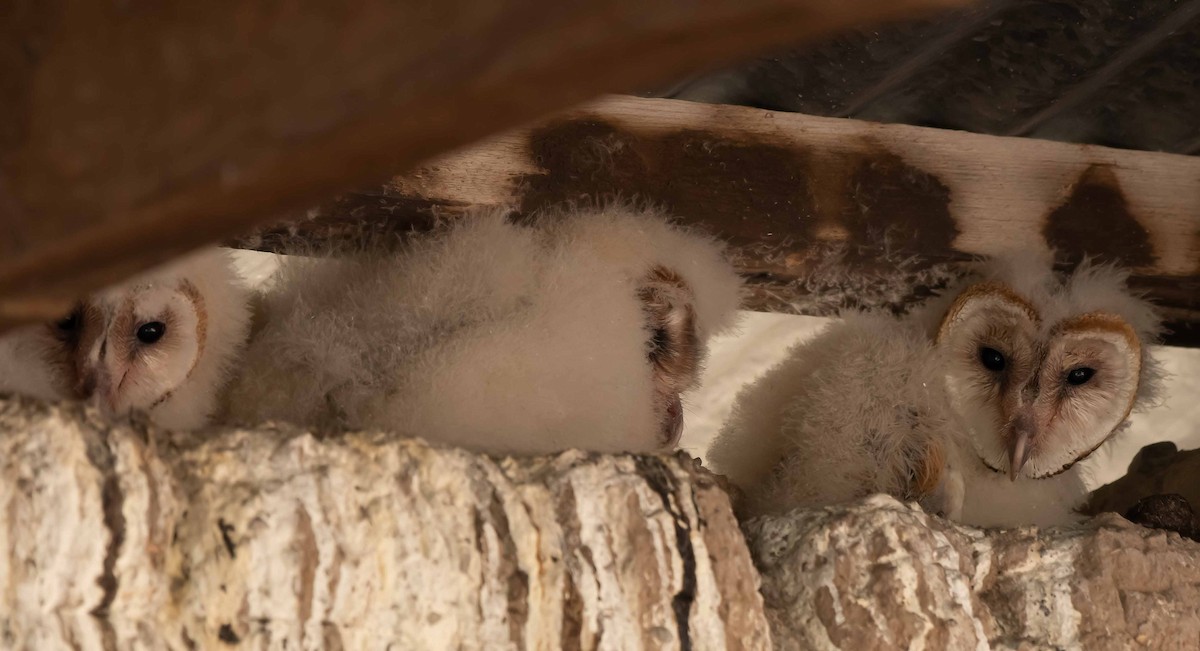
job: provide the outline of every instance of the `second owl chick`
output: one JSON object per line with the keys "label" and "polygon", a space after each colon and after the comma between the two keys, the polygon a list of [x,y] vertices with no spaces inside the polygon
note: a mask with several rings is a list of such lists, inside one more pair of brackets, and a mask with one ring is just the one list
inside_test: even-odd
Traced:
{"label": "second owl chick", "polygon": [[247,352],[244,373],[231,392],[229,418],[240,423],[279,420],[334,429],[382,428],[494,453],[536,454],[576,447],[600,451],[655,451],[675,445],[683,416],[679,394],[695,384],[707,338],[730,324],[737,307],[740,282],[715,241],[674,227],[661,214],[616,207],[545,217],[530,225],[516,225],[499,212],[474,215],[408,243],[400,253],[327,260],[288,260],[265,296],[266,323]]}
{"label": "second owl chick", "polygon": [[939,381],[940,364],[922,327],[884,314],[852,314],[809,340],[794,346],[785,360],[739,394],[731,419],[705,456],[715,471],[726,476],[744,492],[743,514],[778,513],[799,506],[821,506],[883,492],[908,500],[932,498],[942,480],[947,441],[957,432],[952,410]]}
{"label": "second owl chick", "polygon": [[961,286],[903,320],[884,315],[853,316],[793,349],[789,358],[742,393],[732,419],[709,452],[708,461],[747,493],[746,511],[751,514],[833,503],[880,491],[924,502],[927,507],[969,524],[993,526],[1070,524],[1086,492],[1076,464],[1120,430],[1135,404],[1148,402],[1157,384],[1156,368],[1147,350],[1159,327],[1153,308],[1126,290],[1124,273],[1110,267],[1085,265],[1065,279],[1052,272],[1049,259],[1017,255],[997,258]]}

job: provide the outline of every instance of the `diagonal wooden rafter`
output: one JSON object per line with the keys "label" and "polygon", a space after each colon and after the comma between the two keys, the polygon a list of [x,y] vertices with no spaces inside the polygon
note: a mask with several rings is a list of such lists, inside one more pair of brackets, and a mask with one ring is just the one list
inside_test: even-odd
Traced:
{"label": "diagonal wooden rafter", "polygon": [[899,62],[879,81],[862,90],[846,102],[846,107],[836,113],[836,117],[855,117],[862,113],[888,94],[902,87],[920,74],[950,49],[968,39],[1013,4],[1013,0],[990,0],[981,3],[958,19],[957,24],[947,32],[938,36]]}
{"label": "diagonal wooden rafter", "polygon": [[484,0],[406,1],[361,0],[319,4],[291,0],[269,3],[171,1],[149,4],[15,0],[0,17],[0,206],[0,323],[47,317],[60,311],[73,297],[188,249],[238,233],[289,208],[324,199],[351,186],[381,179],[437,154],[609,90],[630,89],[847,26],[958,3],[962,0],[684,0],[652,4],[637,0],[517,0],[500,4]]}
{"label": "diagonal wooden rafter", "polygon": [[1027,119],[1011,127],[1005,135],[1022,136],[1033,133],[1041,126],[1055,118],[1068,113],[1079,106],[1105,87],[1132,65],[1158,48],[1166,41],[1180,32],[1200,16],[1200,0],[1187,0],[1151,30],[1137,38],[1116,54],[1102,67],[1062,94],[1049,104]]}

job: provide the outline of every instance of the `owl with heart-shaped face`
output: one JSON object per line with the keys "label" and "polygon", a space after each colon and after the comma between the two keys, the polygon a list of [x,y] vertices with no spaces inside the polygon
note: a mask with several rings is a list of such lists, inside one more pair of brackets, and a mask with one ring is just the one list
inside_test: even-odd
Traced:
{"label": "owl with heart-shaped face", "polygon": [[916,501],[961,521],[982,526],[1043,525],[1072,523],[1086,494],[1078,464],[1122,429],[1134,407],[1149,403],[1157,387],[1157,366],[1148,352],[1161,324],[1153,307],[1127,289],[1126,273],[1112,266],[1084,264],[1068,275],[1054,273],[1049,256],[1012,254],[984,263],[960,285],[903,318],[884,314],[853,314],[793,349],[786,360],[743,392],[730,422],[709,452],[708,461],[746,493],[745,511],[757,513],[833,503],[881,492]]}

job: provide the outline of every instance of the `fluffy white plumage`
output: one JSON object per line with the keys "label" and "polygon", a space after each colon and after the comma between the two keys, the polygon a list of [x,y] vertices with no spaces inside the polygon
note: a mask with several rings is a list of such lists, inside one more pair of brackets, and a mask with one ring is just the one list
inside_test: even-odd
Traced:
{"label": "fluffy white plumage", "polygon": [[250,315],[249,294],[234,270],[226,250],[212,248],[197,252],[89,296],[68,316],[56,323],[24,328],[0,340],[0,389],[44,399],[76,398],[94,400],[107,414],[120,416],[139,411],[159,426],[175,429],[196,429],[207,425],[219,405],[221,393],[248,333]]}
{"label": "fluffy white plumage", "polygon": [[20,327],[0,337],[0,394],[22,395],[45,400],[57,400],[70,398],[72,383],[69,373],[69,360],[53,328],[43,324]]}
{"label": "fluffy white plumage", "polygon": [[[795,346],[787,359],[741,393],[732,417],[707,454],[707,461],[746,493],[742,510],[751,515],[846,501],[879,491],[921,502],[928,509],[977,526],[1053,525],[1074,523],[1086,492],[1076,463],[1122,428],[1132,404],[1149,404],[1158,385],[1157,369],[1146,345],[1154,341],[1160,324],[1152,306],[1127,291],[1124,271],[1085,263],[1066,279],[1052,273],[1049,256],[1011,254],[984,264],[970,278],[903,319],[881,314],[851,314],[811,340]],[[1089,376],[1077,386],[1068,379]],[[999,364],[985,349],[1001,355]]]}
{"label": "fluffy white plumage", "polygon": [[243,374],[231,390],[229,419],[236,422],[279,420],[332,429],[380,428],[496,453],[534,454],[575,447],[603,451],[648,451],[663,448],[678,422],[678,392],[694,384],[705,339],[729,325],[736,313],[740,282],[714,240],[672,226],[658,213],[616,207],[543,217],[528,225],[513,224],[499,210],[458,220],[435,233],[413,239],[400,252],[384,256],[365,254],[341,260],[288,259],[262,298],[267,321],[246,352]]}

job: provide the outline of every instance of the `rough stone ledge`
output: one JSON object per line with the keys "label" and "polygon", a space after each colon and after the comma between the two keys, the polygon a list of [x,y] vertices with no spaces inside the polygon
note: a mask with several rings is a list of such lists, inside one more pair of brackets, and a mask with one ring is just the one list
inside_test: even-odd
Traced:
{"label": "rough stone ledge", "polygon": [[1025,529],[987,532],[958,526],[886,497],[748,522],[740,530],[717,480],[685,458],[569,453],[536,459],[497,459],[374,433],[325,437],[282,427],[181,436],[136,425],[112,426],[79,406],[0,401],[0,649],[249,648],[330,649],[425,648],[764,649],[773,641],[780,649],[1200,649],[1200,544],[1103,515],[1079,531]]}
{"label": "rough stone ledge", "polygon": [[710,475],[685,458],[574,453],[524,460],[498,459],[377,434],[353,434],[324,438],[284,427],[178,436],[139,426],[111,426],[77,405],[49,406],[13,399],[0,401],[0,645],[4,649],[182,649],[205,648],[372,649],[592,648],[599,649],[765,649],[771,646],[756,574],[725,494]]}
{"label": "rough stone ledge", "polygon": [[745,524],[753,557],[762,574],[762,589],[776,647],[780,649],[1132,649],[1200,649],[1200,545],[1171,533],[1141,528],[1111,513],[1095,518],[1080,531],[1030,529],[987,531],[958,526],[887,497],[879,496],[851,505],[754,520]]}

